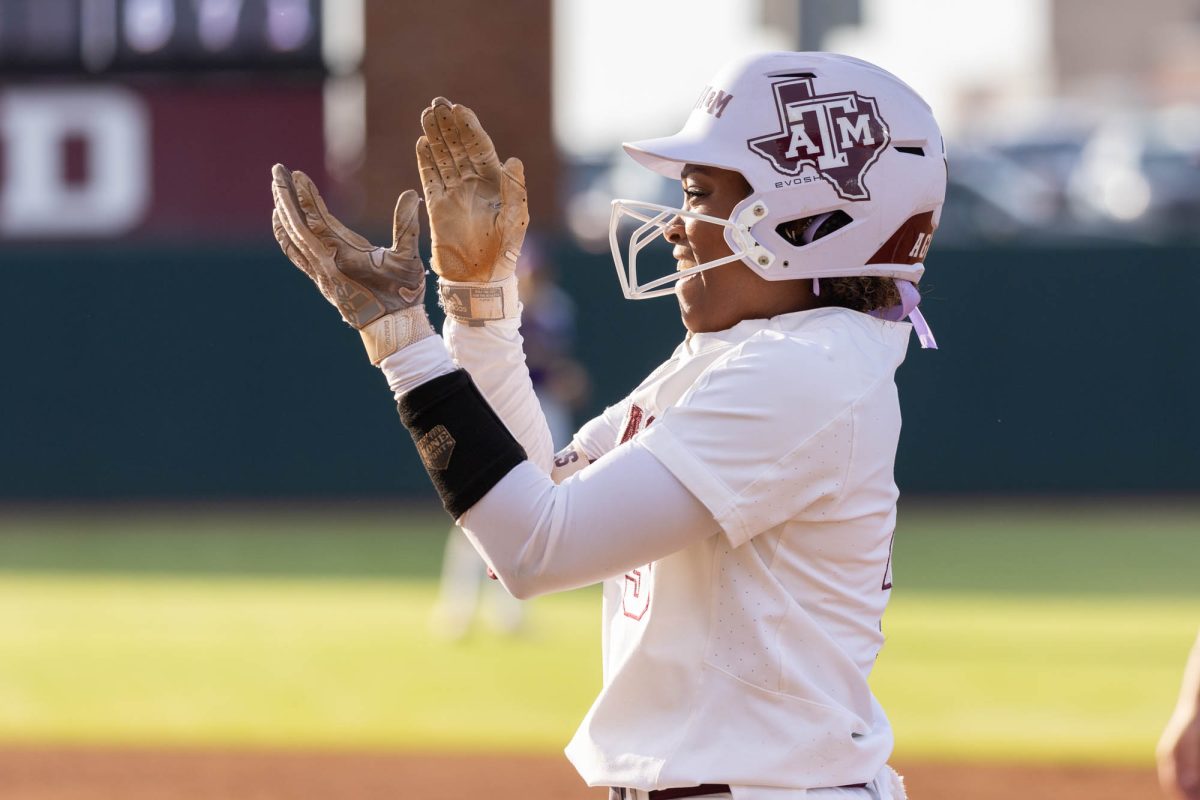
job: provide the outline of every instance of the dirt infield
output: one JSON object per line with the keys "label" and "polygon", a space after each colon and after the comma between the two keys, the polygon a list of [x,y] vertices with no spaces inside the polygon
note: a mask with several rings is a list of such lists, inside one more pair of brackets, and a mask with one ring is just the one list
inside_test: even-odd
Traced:
{"label": "dirt infield", "polygon": [[[434,755],[367,753],[210,751],[0,747],[0,799],[11,800],[329,800],[607,800],[605,791],[585,788],[564,758],[482,755]],[[1126,768],[914,763],[900,765],[915,800],[1161,800],[1151,770]]]}

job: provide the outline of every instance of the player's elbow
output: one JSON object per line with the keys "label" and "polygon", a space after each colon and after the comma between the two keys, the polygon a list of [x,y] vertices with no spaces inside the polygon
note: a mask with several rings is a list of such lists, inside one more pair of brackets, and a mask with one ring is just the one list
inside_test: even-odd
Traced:
{"label": "player's elbow", "polygon": [[555,486],[544,473],[523,465],[512,471],[459,521],[468,537],[488,562],[504,588],[515,598],[526,599],[560,590],[564,587],[561,574],[563,549],[555,545],[561,538],[565,506],[562,496],[562,487]]}
{"label": "player's elbow", "polygon": [[546,588],[537,580],[536,576],[523,575],[520,569],[496,571],[498,580],[506,591],[514,598],[520,600],[527,600],[550,592],[552,590]]}
{"label": "player's elbow", "polygon": [[515,598],[523,600],[559,591],[563,588],[561,577],[556,574],[555,565],[547,557],[544,541],[540,537],[532,536],[525,541],[524,546],[511,553],[509,558],[493,566],[494,571],[505,590]]}
{"label": "player's elbow", "polygon": [[537,591],[532,587],[523,584],[515,587],[509,591],[514,598],[520,600],[528,600],[538,596],[543,593]]}

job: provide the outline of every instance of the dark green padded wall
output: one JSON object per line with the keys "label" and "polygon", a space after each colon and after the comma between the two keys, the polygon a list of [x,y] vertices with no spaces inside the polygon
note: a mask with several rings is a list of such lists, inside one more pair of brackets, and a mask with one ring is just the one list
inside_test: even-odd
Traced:
{"label": "dark green padded wall", "polygon": [[[433,498],[379,373],[366,361],[357,337],[269,242],[258,248],[14,249],[0,251],[5,280],[0,326],[3,387],[0,397],[0,500],[380,497]],[[1200,490],[1195,298],[1200,297],[1200,248],[935,251],[928,266],[923,307],[943,349],[922,353],[914,342],[899,377],[905,422],[897,471],[902,490],[923,493],[1184,492]],[[670,298],[633,303],[622,300],[609,257],[562,249],[556,259],[562,281],[578,302],[578,353],[594,376],[592,412],[619,398],[669,353],[683,332]]]}

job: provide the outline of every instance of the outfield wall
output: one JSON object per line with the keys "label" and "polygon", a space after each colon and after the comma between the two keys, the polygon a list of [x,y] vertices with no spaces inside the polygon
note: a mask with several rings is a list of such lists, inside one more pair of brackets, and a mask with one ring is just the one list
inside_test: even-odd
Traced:
{"label": "outfield wall", "polygon": [[[273,245],[256,248],[3,249],[0,259],[6,277],[0,331],[5,377],[0,410],[0,500],[382,497],[433,498],[379,373],[366,362],[358,339]],[[897,472],[902,490],[927,493],[1032,492],[1184,492],[1200,490],[1200,432],[1194,303],[1200,292],[1200,248],[1129,248],[1083,250],[937,250],[931,258],[923,308],[943,348],[935,353],[912,348],[899,376],[905,423]],[[595,381],[591,412],[618,398],[668,354],[683,332],[671,300],[622,301],[609,257],[562,252],[557,260],[563,283],[578,302],[578,352]]]}

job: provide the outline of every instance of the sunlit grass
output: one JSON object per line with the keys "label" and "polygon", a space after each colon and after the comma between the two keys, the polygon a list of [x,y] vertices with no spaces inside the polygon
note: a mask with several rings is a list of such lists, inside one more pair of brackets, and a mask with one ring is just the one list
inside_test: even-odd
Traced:
{"label": "sunlit grass", "polygon": [[1148,762],[1174,700],[1185,657],[1200,621],[1200,602],[1169,599],[1075,599],[1052,596],[986,597],[950,593],[916,594],[896,596],[883,623],[888,639],[873,676],[873,685],[895,728],[898,754],[907,756],[1089,761]]}
{"label": "sunlit grass", "polygon": [[[481,627],[463,642],[448,642],[430,628],[444,517],[377,512],[42,515],[0,518],[0,741],[21,742],[477,749],[552,752],[564,746],[599,688],[599,596],[593,589],[532,601],[527,634],[509,639]],[[1147,762],[1178,685],[1183,660],[1200,622],[1200,595],[1194,582],[1200,545],[1200,513],[1186,509],[1146,516],[1140,509],[1065,510],[958,507],[903,512],[896,547],[896,593],[883,625],[888,639],[872,680],[896,730],[899,757]]]}
{"label": "sunlit grass", "polygon": [[587,592],[534,602],[527,635],[506,640],[484,629],[460,643],[445,641],[430,630],[434,586],[427,582],[237,579],[218,580],[33,576],[0,578],[0,738],[9,740],[266,745],[461,747],[546,750],[563,746],[599,685],[597,595]]}

